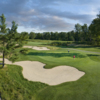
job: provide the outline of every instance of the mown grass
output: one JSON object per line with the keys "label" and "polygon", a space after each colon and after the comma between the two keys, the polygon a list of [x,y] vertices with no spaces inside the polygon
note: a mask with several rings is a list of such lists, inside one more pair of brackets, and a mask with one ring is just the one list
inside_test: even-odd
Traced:
{"label": "mown grass", "polygon": [[100,55],[94,54],[87,54],[90,58],[90,59],[95,61],[100,62]]}
{"label": "mown grass", "polygon": [[[1,67],[0,72],[0,80],[2,80],[0,83],[0,91],[2,95],[2,97],[6,99],[7,100],[100,100],[100,78],[99,80],[100,74],[100,55],[98,54],[94,54],[86,52],[78,51],[74,50],[70,50],[69,54],[68,51],[68,49],[60,48],[60,47],[58,48],[54,46],[52,47],[54,48],[53,50],[51,45],[51,50],[47,51],[40,51],[29,49],[29,52],[26,54],[20,54],[19,57],[18,61],[28,60],[33,61],[39,61],[46,64],[45,68],[52,68],[59,65],[65,65],[72,66],[76,68],[81,71],[85,71],[85,75],[83,77],[76,81],[72,82],[67,82],[60,84],[56,86],[49,86],[45,84],[39,82],[35,82],[27,81],[27,80],[23,78],[22,73],[21,74],[22,69],[20,66],[8,65],[9,66],[3,69]],[[76,57],[73,61],[73,55],[77,56]],[[31,43],[33,46],[34,44],[33,42],[33,44]],[[42,45],[38,44],[41,46],[43,46]],[[41,43],[42,44],[42,40]]]}

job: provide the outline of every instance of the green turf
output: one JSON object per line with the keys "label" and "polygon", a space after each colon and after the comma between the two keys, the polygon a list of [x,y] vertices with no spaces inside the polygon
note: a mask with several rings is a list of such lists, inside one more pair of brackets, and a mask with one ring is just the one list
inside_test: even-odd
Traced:
{"label": "green turf", "polygon": [[[19,57],[18,61],[28,60],[33,61],[39,61],[46,64],[45,68],[51,68],[55,67],[59,65],[67,65],[72,66],[76,68],[81,71],[85,71],[85,75],[83,77],[76,81],[72,82],[67,82],[60,84],[56,86],[49,86],[45,84],[38,82],[30,82],[23,78],[22,73],[21,74],[22,69],[20,66],[10,65],[7,67],[3,69],[1,67],[0,72],[0,91],[2,95],[3,98],[5,98],[5,100],[100,100],[100,78],[99,80],[100,74],[100,54],[94,54],[87,52],[78,51],[74,50],[70,50],[70,53],[68,53],[68,49],[67,48],[47,46],[51,48],[51,50],[45,51],[40,51],[29,49],[29,52],[26,54],[20,54]],[[44,41],[40,43],[39,45],[42,46],[44,42]],[[73,55],[77,56],[75,57],[77,58],[73,59]],[[31,42],[31,45],[37,44]],[[36,41],[34,42],[40,42],[38,41],[40,40]],[[94,48],[95,50],[97,49],[95,48]],[[30,43],[29,41],[29,43],[28,46]],[[84,49],[83,47],[82,50]]]}
{"label": "green turf", "polygon": [[71,46],[69,44],[68,48],[74,48],[75,49],[87,51],[96,52],[100,53],[100,47],[96,47],[87,45],[79,45],[81,44],[77,45],[79,44],[75,44]]}
{"label": "green turf", "polygon": [[90,58],[90,59],[95,61],[100,62],[100,55],[94,54],[87,54]]}
{"label": "green turf", "polygon": [[[52,40],[40,40],[36,39],[32,40],[30,39],[28,43],[25,45],[36,46],[44,46],[45,45],[46,46],[51,44],[53,42],[63,42],[74,43],[71,41],[66,41]],[[100,53],[100,47],[96,47],[84,44],[72,44],[74,45],[69,44],[67,47],[67,48],[72,48],[80,50],[91,51],[92,52],[96,52]],[[49,47],[50,47],[51,46],[49,46]],[[66,47],[65,47],[65,48],[66,48]]]}

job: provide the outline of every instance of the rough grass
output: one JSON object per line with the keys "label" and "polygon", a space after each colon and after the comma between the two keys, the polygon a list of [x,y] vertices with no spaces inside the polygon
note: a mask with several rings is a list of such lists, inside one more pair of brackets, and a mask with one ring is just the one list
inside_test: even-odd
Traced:
{"label": "rough grass", "polygon": [[87,54],[90,58],[90,59],[95,61],[100,62],[100,55],[94,54]]}
{"label": "rough grass", "polygon": [[42,89],[47,86],[49,86],[43,83],[38,82],[34,82],[28,81],[27,80],[23,78],[22,73],[22,67],[15,65],[17,66],[13,65],[6,65],[8,66],[4,68],[0,67],[0,91],[2,99],[3,100],[35,100],[34,97],[35,99],[35,95],[37,92],[38,91]]}

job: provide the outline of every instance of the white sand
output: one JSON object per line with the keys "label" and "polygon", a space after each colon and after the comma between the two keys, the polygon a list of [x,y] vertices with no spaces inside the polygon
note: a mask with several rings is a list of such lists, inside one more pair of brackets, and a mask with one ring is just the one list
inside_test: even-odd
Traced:
{"label": "white sand", "polygon": [[42,47],[32,46],[23,46],[23,48],[31,48],[35,50],[51,50],[46,47]]}
{"label": "white sand", "polygon": [[[21,62],[17,62],[13,63],[13,64],[22,66],[23,70],[22,73],[24,77],[25,78],[31,81],[37,81],[45,83],[51,85],[56,85],[60,84],[64,82],[75,81],[82,77],[85,73],[76,69],[76,68],[68,66],[58,66],[51,69],[46,69],[42,68],[46,65],[42,63],[37,61],[19,61]],[[8,64],[12,64],[12,62],[8,61],[10,60],[5,59],[5,63]],[[2,60],[1,57],[0,60]]]}
{"label": "white sand", "polygon": [[0,56],[2,56],[2,52],[0,52]]}

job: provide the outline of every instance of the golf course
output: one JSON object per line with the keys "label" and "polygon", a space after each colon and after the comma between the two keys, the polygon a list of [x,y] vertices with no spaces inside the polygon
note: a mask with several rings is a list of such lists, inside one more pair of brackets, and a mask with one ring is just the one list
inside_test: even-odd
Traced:
{"label": "golf course", "polygon": [[[100,88],[99,90],[100,84],[100,78],[99,80],[100,74],[100,47],[87,46],[85,45],[77,44],[65,46],[51,46],[50,44],[55,41],[49,40],[37,40],[35,39],[34,41],[28,40],[27,44],[25,44],[22,48],[16,49],[18,51],[23,48],[27,49],[28,52],[24,54],[20,54],[18,60],[13,63],[8,60],[7,64],[5,58],[5,62],[6,64],[4,68],[0,67],[0,91],[2,98],[2,100],[99,100],[100,98]],[[35,73],[35,70],[40,71],[37,73]],[[1,56],[0,61],[2,61],[2,54]],[[68,82],[66,77],[70,77],[69,78]],[[35,49],[39,47],[39,50]],[[75,55],[75,58],[72,57]],[[34,72],[34,74],[31,73]],[[58,41],[61,42],[63,41]],[[36,63],[31,63],[34,62]]]}

